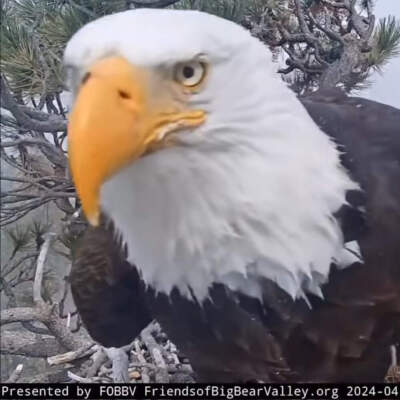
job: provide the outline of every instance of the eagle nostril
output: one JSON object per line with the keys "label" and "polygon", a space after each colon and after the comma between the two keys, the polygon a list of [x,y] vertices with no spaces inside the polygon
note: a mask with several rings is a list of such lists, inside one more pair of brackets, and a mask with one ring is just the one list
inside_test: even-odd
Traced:
{"label": "eagle nostril", "polygon": [[118,90],[118,94],[121,98],[125,99],[129,99],[132,97],[127,92],[122,90]]}
{"label": "eagle nostril", "polygon": [[87,72],[84,76],[81,81],[81,85],[84,85],[88,80],[91,76],[91,73],[89,72]]}

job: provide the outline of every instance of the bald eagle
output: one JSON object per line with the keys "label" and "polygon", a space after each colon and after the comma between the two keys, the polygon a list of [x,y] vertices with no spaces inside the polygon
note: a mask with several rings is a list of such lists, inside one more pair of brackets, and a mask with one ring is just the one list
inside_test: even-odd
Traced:
{"label": "bald eagle", "polygon": [[228,382],[341,381],[381,381],[390,364],[390,348],[400,342],[400,112],[395,108],[332,91],[318,93],[299,100],[279,78],[267,48],[239,25],[201,12],[140,9],[107,16],[86,25],[73,36],[65,50],[65,62],[76,97],[69,121],[68,148],[71,172],[84,213],[92,227],[85,233],[73,264],[71,279],[73,296],[90,335],[105,346],[122,346],[132,341],[152,319],[157,319],[167,334],[188,357],[200,381]]}

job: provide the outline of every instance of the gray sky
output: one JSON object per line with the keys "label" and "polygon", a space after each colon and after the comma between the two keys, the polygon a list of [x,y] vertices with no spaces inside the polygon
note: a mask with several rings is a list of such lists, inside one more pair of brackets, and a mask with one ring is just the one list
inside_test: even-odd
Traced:
{"label": "gray sky", "polygon": [[[384,69],[382,75],[375,73],[372,77],[373,84],[371,88],[360,93],[360,96],[365,97],[400,108],[400,57],[395,57]],[[385,16],[393,15],[400,20],[400,0],[376,0],[375,14],[378,19]]]}

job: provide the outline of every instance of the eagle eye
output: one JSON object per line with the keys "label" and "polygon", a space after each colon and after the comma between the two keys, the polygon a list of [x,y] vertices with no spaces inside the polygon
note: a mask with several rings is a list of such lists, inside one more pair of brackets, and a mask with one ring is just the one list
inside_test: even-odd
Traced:
{"label": "eagle eye", "polygon": [[186,87],[194,87],[200,84],[203,80],[206,74],[206,68],[205,64],[199,61],[195,60],[195,61],[184,62],[176,65],[175,70],[175,80]]}

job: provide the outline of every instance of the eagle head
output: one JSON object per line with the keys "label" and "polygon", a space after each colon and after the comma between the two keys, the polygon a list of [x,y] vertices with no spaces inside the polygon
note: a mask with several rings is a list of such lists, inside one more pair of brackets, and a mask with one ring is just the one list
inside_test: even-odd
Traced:
{"label": "eagle head", "polygon": [[242,27],[212,15],[191,11],[140,9],[107,16],[86,25],[73,36],[66,49],[64,58],[76,100],[69,118],[68,149],[71,171],[84,213],[91,224],[98,225],[100,210],[111,218],[127,245],[129,261],[138,266],[145,281],[157,289],[169,293],[175,286],[182,292],[204,298],[213,282],[221,282],[257,297],[257,280],[261,277],[272,279],[294,297],[302,295],[305,286],[316,291],[328,275],[331,262],[342,243],[341,231],[333,215],[345,202],[345,192],[356,187],[341,166],[336,146],[315,124],[297,99],[276,74],[270,51]]}

